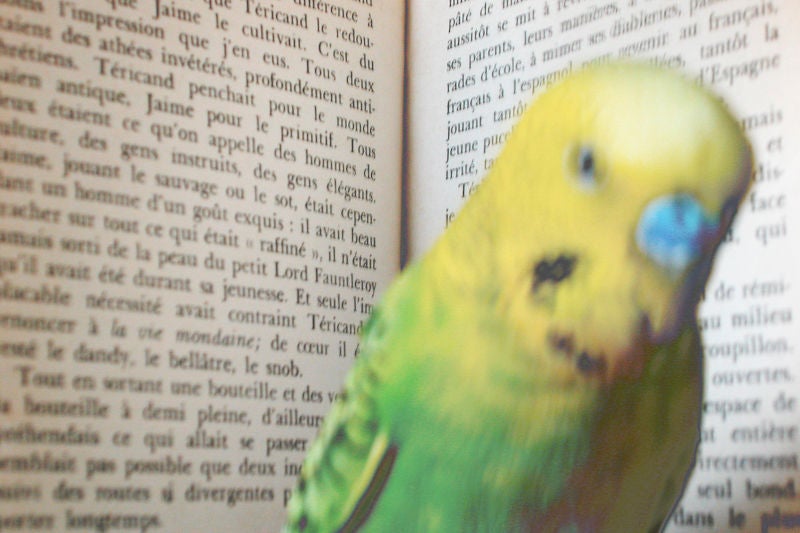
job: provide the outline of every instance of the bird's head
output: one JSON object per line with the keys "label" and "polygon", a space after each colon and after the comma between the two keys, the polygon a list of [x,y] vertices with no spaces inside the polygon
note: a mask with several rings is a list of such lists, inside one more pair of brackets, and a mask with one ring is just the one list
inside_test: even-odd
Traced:
{"label": "bird's head", "polygon": [[670,342],[688,325],[694,327],[697,304],[708,277],[714,253],[726,233],[751,179],[751,150],[739,126],[719,98],[672,72],[640,64],[620,64],[588,68],[557,84],[533,103],[513,132],[490,174],[476,193],[475,212],[462,217],[475,219],[463,231],[475,234],[493,251],[490,259],[475,257],[492,279],[498,307],[511,320],[518,342],[540,352],[543,345],[556,373],[563,373],[566,380],[589,378],[603,384],[625,376],[634,378],[641,372],[648,346]]}

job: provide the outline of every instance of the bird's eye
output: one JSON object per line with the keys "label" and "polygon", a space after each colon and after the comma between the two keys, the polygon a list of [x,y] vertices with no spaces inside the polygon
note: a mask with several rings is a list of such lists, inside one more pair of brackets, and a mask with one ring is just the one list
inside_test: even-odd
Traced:
{"label": "bird's eye", "polygon": [[567,175],[584,191],[592,191],[600,184],[601,178],[596,155],[593,149],[590,145],[582,144],[574,144],[569,147],[566,152],[565,163],[565,170]]}
{"label": "bird's eye", "polygon": [[583,146],[578,150],[577,159],[577,175],[580,183],[585,186],[592,188],[597,185],[596,164],[594,153],[590,147]]}

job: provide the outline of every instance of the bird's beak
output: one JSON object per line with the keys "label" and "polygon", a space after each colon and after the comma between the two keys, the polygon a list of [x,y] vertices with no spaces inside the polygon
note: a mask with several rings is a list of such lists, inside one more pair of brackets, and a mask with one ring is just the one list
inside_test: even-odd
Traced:
{"label": "bird's beak", "polygon": [[639,219],[636,232],[637,247],[652,261],[675,277],[679,277],[714,243],[719,239],[720,228],[726,226],[720,223],[719,218],[709,215],[697,199],[685,192],[658,197],[646,205]]}

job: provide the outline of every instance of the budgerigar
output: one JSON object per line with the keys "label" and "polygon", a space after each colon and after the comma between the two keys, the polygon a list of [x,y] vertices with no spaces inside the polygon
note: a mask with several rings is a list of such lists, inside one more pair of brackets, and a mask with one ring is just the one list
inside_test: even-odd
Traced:
{"label": "budgerigar", "polygon": [[487,177],[434,247],[394,282],[363,329],[362,352],[307,458],[289,506],[288,531],[488,531],[619,532],[658,531],[680,494],[693,461],[698,440],[703,364],[696,312],[716,252],[751,180],[751,149],[738,124],[719,99],[673,72],[639,64],[613,64],[587,68],[570,76],[536,99],[520,120]]}

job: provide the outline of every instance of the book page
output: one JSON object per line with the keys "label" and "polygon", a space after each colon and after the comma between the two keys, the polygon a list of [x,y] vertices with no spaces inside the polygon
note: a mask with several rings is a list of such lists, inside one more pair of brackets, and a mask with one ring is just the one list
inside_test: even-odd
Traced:
{"label": "book page", "polygon": [[800,4],[791,0],[718,0],[585,2],[577,0],[450,0],[447,5],[416,1],[410,6],[409,113],[409,175],[411,258],[421,255],[446,226],[485,174],[528,102],[570,72],[590,62],[623,59],[644,59],[680,70],[720,94],[729,103],[753,143],[756,160],[755,184],[722,248],[699,315],[704,341],[706,395],[701,442],[696,468],[682,500],[669,521],[668,531],[751,531],[796,530],[800,525],[800,504],[797,495],[800,409],[798,389],[800,336],[796,322],[798,274],[797,209],[800,193],[794,178],[800,171],[797,145],[800,140],[800,98],[797,91],[800,56]]}
{"label": "book page", "polygon": [[343,1],[178,0],[30,1],[4,2],[0,16],[0,500],[0,530],[278,531],[304,455],[358,350],[357,331],[398,267],[402,108],[404,6],[401,2]]}

